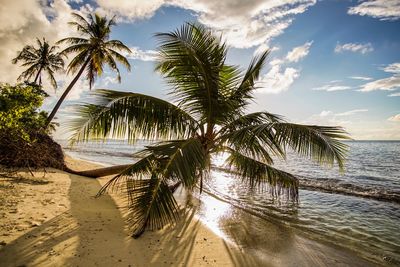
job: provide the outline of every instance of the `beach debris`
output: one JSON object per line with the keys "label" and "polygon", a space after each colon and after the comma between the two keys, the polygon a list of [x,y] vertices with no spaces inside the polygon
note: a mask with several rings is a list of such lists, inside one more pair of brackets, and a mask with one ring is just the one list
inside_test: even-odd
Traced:
{"label": "beach debris", "polygon": [[40,222],[32,221],[31,223],[31,227],[35,227],[40,226]]}

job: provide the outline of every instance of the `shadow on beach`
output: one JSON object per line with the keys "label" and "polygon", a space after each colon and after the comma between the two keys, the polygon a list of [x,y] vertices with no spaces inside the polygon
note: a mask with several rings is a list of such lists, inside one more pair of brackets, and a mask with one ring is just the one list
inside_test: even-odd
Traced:
{"label": "shadow on beach", "polygon": [[[27,231],[23,235],[12,241],[0,250],[0,266],[159,266],[190,266],[194,265],[222,266],[258,266],[250,257],[243,256],[239,251],[233,248],[200,224],[198,220],[193,220],[195,208],[187,210],[178,224],[160,231],[146,232],[138,240],[130,237],[123,218],[113,199],[107,195],[98,198],[94,197],[101,186],[98,181],[62,172],[63,177],[69,181],[70,185],[66,196],[70,209],[58,215]],[[219,262],[222,254],[227,255],[224,262]],[[57,170],[54,175],[60,175]]]}

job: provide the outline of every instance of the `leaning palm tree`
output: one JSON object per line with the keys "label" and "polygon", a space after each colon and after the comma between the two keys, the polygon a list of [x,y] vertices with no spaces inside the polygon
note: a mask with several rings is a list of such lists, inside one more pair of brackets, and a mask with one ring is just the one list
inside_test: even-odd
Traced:
{"label": "leaning palm tree", "polygon": [[80,37],[69,37],[58,41],[58,44],[63,44],[65,43],[70,45],[60,53],[67,55],[74,52],[76,55],[68,66],[68,73],[76,73],[76,75],[64,92],[54,107],[47,120],[48,125],[51,122],[62,103],[82,74],[86,69],[86,78],[89,82],[90,89],[92,87],[97,76],[101,76],[105,65],[117,73],[117,79],[119,83],[121,80],[120,72],[116,62],[117,61],[122,64],[130,71],[130,62],[119,52],[131,53],[131,50],[119,40],[109,40],[111,31],[111,27],[115,25],[115,18],[109,20],[105,17],[102,17],[97,14],[90,15],[88,20],[76,13],[72,14],[76,21],[69,22],[70,25],[74,26],[81,35]]}
{"label": "leaning palm tree", "polygon": [[268,56],[268,50],[252,60],[246,71],[241,71],[238,67],[226,64],[227,46],[209,30],[199,25],[185,24],[182,28],[170,33],[161,33],[156,35],[160,42],[158,63],[156,69],[162,73],[171,86],[170,92],[176,104],[150,96],[136,93],[107,90],[97,90],[95,94],[98,101],[81,106],[78,112],[81,117],[70,124],[73,131],[72,141],[76,142],[89,140],[93,138],[127,138],[131,143],[138,139],[157,140],[136,154],[142,158],[131,165],[124,165],[122,171],[103,186],[98,195],[110,190],[121,190],[128,200],[129,216],[134,237],[141,235],[146,228],[157,229],[178,219],[179,209],[169,185],[179,182],[189,191],[197,187],[201,190],[213,167],[213,158],[222,154],[226,156],[225,168],[253,187],[269,186],[274,195],[284,194],[295,201],[298,197],[298,180],[294,175],[273,167],[274,158],[285,158],[286,149],[290,148],[304,156],[313,158],[320,163],[331,166],[336,162],[342,170],[347,146],[339,141],[349,137],[341,127],[312,126],[289,123],[279,116],[265,111],[247,114],[245,110],[253,98],[253,94],[257,87],[256,82]]}
{"label": "leaning palm tree", "polygon": [[50,46],[48,42],[43,37],[43,42],[37,38],[38,49],[31,45],[26,45],[12,61],[13,64],[17,64],[19,62],[23,62],[22,66],[27,68],[18,78],[18,80],[24,80],[29,81],[33,77],[35,77],[33,83],[41,85],[42,83],[41,75],[44,71],[50,80],[51,84],[54,88],[57,88],[57,83],[54,77],[54,72],[63,70],[64,65],[64,61],[60,53],[56,53],[57,46]]}

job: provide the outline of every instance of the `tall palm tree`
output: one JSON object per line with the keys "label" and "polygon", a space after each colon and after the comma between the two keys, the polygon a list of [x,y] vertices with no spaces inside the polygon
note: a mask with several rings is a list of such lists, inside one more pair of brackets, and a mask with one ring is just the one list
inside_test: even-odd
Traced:
{"label": "tall palm tree", "polygon": [[69,37],[58,41],[58,44],[70,44],[60,53],[67,55],[72,53],[77,54],[68,65],[68,73],[77,73],[56,104],[49,116],[47,121],[48,125],[52,120],[64,100],[84,71],[86,70],[86,78],[89,82],[91,88],[97,76],[101,76],[105,65],[117,73],[117,79],[119,83],[121,80],[120,72],[116,62],[117,61],[122,64],[130,71],[131,67],[129,61],[119,52],[124,52],[131,53],[131,50],[119,40],[110,40],[111,27],[115,25],[115,21],[114,17],[109,20],[105,17],[99,16],[98,14],[90,15],[88,20],[76,13],[72,13],[75,21],[69,22],[70,25],[74,26],[81,35],[80,37]]}
{"label": "tall palm tree", "polygon": [[60,53],[56,53],[57,46],[50,46],[48,42],[43,37],[43,42],[37,38],[38,49],[31,45],[26,45],[12,61],[13,64],[17,64],[19,62],[23,62],[22,66],[27,68],[18,78],[18,80],[25,80],[29,81],[33,76],[35,77],[33,83],[41,85],[42,83],[41,75],[44,71],[50,80],[51,84],[54,88],[57,88],[57,83],[54,77],[54,72],[58,71],[63,70],[64,65],[64,61]]}
{"label": "tall palm tree", "polygon": [[99,195],[109,190],[120,190],[125,193],[129,204],[131,224],[134,238],[140,236],[146,228],[157,229],[178,218],[178,206],[169,187],[172,182],[180,182],[187,190],[192,190],[197,186],[202,190],[203,181],[208,178],[213,167],[213,156],[224,154],[227,158],[225,168],[232,171],[242,180],[255,187],[270,186],[275,195],[285,194],[290,198],[296,200],[298,196],[298,180],[294,175],[273,167],[274,157],[285,158],[286,149],[291,148],[302,156],[309,157],[322,164],[332,166],[336,162],[342,170],[347,148],[340,140],[349,138],[343,128],[289,123],[279,116],[263,111],[247,114],[245,111],[252,99],[256,84],[269,52],[265,52],[252,60],[247,70],[243,72],[237,67],[226,63],[227,46],[209,30],[199,25],[186,24],[174,32],[156,34],[160,42],[158,63],[156,69],[162,73],[171,86],[170,92],[176,104],[150,96],[136,93],[101,90],[96,90],[97,102],[79,107],[80,118],[70,124],[73,131],[72,141],[85,141],[94,138],[126,138],[132,143],[138,138],[157,141],[136,154],[142,158],[129,166],[123,166],[123,171],[106,183],[100,191]]}

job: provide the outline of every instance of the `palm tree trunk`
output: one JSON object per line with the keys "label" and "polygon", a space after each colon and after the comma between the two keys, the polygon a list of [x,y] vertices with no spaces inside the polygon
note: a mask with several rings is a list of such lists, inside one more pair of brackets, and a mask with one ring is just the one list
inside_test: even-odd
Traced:
{"label": "palm tree trunk", "polygon": [[71,82],[62,95],[58,101],[50,114],[47,119],[45,127],[47,128],[50,123],[53,119],[59,108],[64,100],[75,84],[78,80],[85,69],[90,60],[90,58],[88,58],[85,63],[84,63],[75,77]]}
{"label": "palm tree trunk", "polygon": [[35,77],[34,82],[36,85],[37,83],[37,81],[39,77],[42,70],[42,68],[41,66],[38,72]]}
{"label": "palm tree trunk", "polygon": [[[85,171],[76,171],[71,169],[66,166],[64,167],[63,171],[74,174],[87,177],[90,178],[97,178],[112,175],[121,173],[123,171],[129,167],[133,165],[131,164],[128,164],[124,165],[120,165],[102,168],[89,170]],[[182,183],[183,182],[179,181],[171,185],[169,185],[169,188],[173,194],[176,190]]]}
{"label": "palm tree trunk", "polygon": [[91,178],[97,178],[111,175],[116,174],[118,174],[132,165],[133,164],[127,164],[125,165],[120,165],[95,169],[84,171],[76,171],[71,169],[67,167],[64,168],[64,171],[74,174]]}

